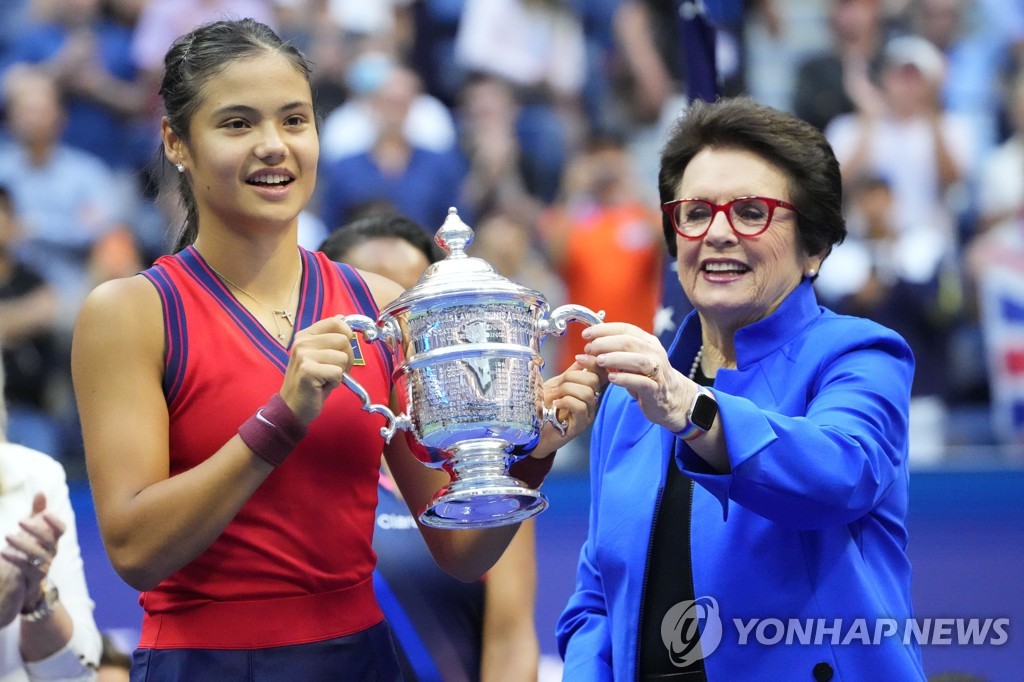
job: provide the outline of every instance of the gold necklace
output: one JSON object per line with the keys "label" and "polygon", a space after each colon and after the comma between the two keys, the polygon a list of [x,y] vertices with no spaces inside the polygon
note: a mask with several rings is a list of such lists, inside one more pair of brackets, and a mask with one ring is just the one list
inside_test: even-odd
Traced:
{"label": "gold necklace", "polygon": [[[283,342],[286,338],[282,330],[278,321],[278,317],[282,318],[294,329],[293,313],[286,308],[274,308],[267,305],[223,275],[210,264],[207,262],[212,271],[226,284],[242,293],[264,309],[272,312],[272,319],[274,323],[277,337]],[[289,303],[297,288],[299,281],[301,278],[302,269],[301,267],[289,295]]]}

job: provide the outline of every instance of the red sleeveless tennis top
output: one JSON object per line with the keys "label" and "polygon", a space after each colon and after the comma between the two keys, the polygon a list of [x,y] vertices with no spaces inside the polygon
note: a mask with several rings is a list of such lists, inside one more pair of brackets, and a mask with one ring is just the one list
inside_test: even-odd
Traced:
{"label": "red sleeveless tennis top", "polygon": [[[358,632],[383,620],[373,593],[371,574],[376,560],[371,545],[382,442],[382,417],[361,411],[359,399],[343,385],[331,392],[323,410],[289,458],[267,478],[214,543],[198,557],[139,598],[145,612],[140,646],[152,648],[259,648],[317,641]],[[195,249],[189,247],[175,255],[162,257],[144,274],[159,291],[164,311],[166,341],[164,386],[170,417],[170,474],[174,476],[202,462],[236,434],[238,427],[281,388],[290,352],[241,305]],[[378,311],[366,283],[352,268],[300,248],[303,261],[296,331],[330,315],[359,313],[376,319]],[[357,352],[364,364],[351,368],[351,375],[365,387],[374,403],[388,404],[393,360],[385,347],[359,338]]]}

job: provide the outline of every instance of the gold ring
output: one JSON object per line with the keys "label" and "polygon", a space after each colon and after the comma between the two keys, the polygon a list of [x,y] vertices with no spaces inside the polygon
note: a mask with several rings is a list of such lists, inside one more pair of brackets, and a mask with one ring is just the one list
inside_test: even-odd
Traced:
{"label": "gold ring", "polygon": [[646,377],[653,380],[658,373],[660,369],[660,364],[657,362],[655,362],[653,369],[645,375]]}

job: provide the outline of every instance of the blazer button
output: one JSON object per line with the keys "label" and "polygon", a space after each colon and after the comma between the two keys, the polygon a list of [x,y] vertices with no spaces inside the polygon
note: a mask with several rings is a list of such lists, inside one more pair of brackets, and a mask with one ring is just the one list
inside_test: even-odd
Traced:
{"label": "blazer button", "polygon": [[815,682],[828,682],[833,679],[834,673],[832,666],[826,662],[819,662],[814,667],[812,672]]}

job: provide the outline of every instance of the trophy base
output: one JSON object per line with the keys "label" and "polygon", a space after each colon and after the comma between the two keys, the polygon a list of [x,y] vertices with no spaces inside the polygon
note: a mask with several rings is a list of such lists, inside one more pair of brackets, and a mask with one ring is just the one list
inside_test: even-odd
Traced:
{"label": "trophy base", "polygon": [[543,511],[548,505],[546,497],[538,491],[522,486],[497,486],[460,491],[453,486],[443,489],[442,494],[434,499],[419,517],[425,526],[444,529],[497,527],[521,522]]}
{"label": "trophy base", "polygon": [[547,498],[539,491],[531,488],[506,473],[513,458],[508,453],[509,443],[495,439],[482,439],[456,445],[446,467],[452,477],[452,482],[440,490],[419,516],[419,520],[426,526],[445,529],[496,527],[518,523],[543,511],[548,505]]}

